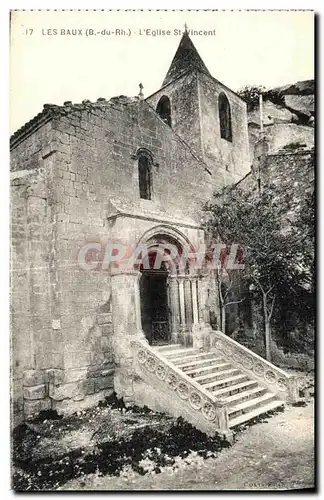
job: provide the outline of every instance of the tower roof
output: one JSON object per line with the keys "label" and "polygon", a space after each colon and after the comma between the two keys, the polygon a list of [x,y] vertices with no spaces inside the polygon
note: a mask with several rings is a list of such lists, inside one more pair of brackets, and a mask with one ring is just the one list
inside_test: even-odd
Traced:
{"label": "tower roof", "polygon": [[211,76],[207,68],[202,60],[189,36],[188,32],[186,30],[183,35],[177,50],[168,71],[166,76],[163,82],[163,86],[166,85],[186,72],[196,70],[204,72]]}

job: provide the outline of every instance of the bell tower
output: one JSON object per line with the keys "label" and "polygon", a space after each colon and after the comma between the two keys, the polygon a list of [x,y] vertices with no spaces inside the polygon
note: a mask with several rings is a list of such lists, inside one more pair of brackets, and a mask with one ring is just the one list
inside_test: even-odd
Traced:
{"label": "bell tower", "polygon": [[163,121],[168,126],[189,145],[192,150],[205,162],[213,177],[216,188],[238,182],[250,170],[250,164],[246,104],[238,95],[214,78],[210,73],[194,45],[186,28],[183,34],[176,52],[160,89],[146,99]]}

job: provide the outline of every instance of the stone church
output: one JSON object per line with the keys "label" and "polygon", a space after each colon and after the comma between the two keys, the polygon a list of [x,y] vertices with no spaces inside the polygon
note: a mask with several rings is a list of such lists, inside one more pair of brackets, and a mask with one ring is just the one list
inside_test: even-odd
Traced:
{"label": "stone church", "polygon": [[155,410],[182,416],[208,434],[220,430],[227,432],[234,426],[260,413],[297,399],[296,380],[217,330],[210,327],[211,311],[219,328],[217,296],[212,276],[200,269],[195,273],[165,266],[158,270],[133,268],[125,270],[116,266],[107,273],[98,263],[98,268],[84,269],[79,261],[80,251],[95,243],[102,248],[114,241],[128,248],[145,243],[153,256],[159,243],[170,243],[180,249],[195,249],[206,241],[201,222],[203,204],[210,199],[214,191],[237,182],[249,174],[251,165],[248,133],[246,104],[236,93],[212,77],[185,31],[160,89],[145,99],[142,94],[132,99],[122,96],[77,104],[68,101],[62,106],[46,104],[40,113],[16,132],[11,139],[12,298],[11,302],[13,415],[18,421],[49,409],[67,413],[95,405],[114,391],[128,404],[146,405]]}

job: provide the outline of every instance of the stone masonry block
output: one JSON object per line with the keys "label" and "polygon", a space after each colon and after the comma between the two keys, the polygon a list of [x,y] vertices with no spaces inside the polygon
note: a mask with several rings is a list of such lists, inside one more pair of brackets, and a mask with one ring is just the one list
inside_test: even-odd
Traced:
{"label": "stone masonry block", "polygon": [[98,315],[98,316],[97,320],[99,325],[106,324],[107,324],[111,323],[112,319],[112,317],[111,313],[105,313]]}
{"label": "stone masonry block", "polygon": [[45,381],[44,372],[40,371],[32,370],[28,370],[24,372],[23,377],[23,386],[28,387],[37,386],[45,383]]}
{"label": "stone masonry block", "polygon": [[47,397],[46,399],[40,400],[25,400],[24,403],[24,413],[26,417],[37,415],[40,411],[44,410],[48,410],[51,409],[51,402]]}
{"label": "stone masonry block", "polygon": [[71,382],[75,382],[80,381],[86,378],[88,370],[87,368],[76,368],[78,369],[64,370],[47,370],[46,374],[46,378],[51,384],[56,386],[66,384]]}
{"label": "stone masonry block", "polygon": [[86,395],[83,400],[79,400],[77,401],[73,399],[68,399],[61,401],[52,401],[52,409],[57,411],[59,414],[63,414],[68,415],[74,412],[93,407],[98,405],[99,401],[103,401],[106,397],[111,395],[113,391],[112,389],[108,389],[98,393]]}
{"label": "stone masonry block", "polygon": [[110,339],[104,336],[101,338],[101,342],[100,345],[102,350],[104,351],[108,351],[111,346],[111,342]]}
{"label": "stone masonry block", "polygon": [[97,392],[104,389],[113,388],[113,376],[111,375],[109,376],[103,377],[99,377],[95,379],[95,392]]}
{"label": "stone masonry block", "polygon": [[67,369],[72,368],[77,368],[82,367],[89,366],[91,362],[91,352],[87,351],[85,351],[79,352],[81,351],[73,353],[71,352],[65,354],[65,366]]}
{"label": "stone masonry block", "polygon": [[64,371],[59,369],[47,369],[45,373],[45,383],[49,383],[53,385],[59,385],[63,383],[64,383]]}
{"label": "stone masonry block", "polygon": [[60,386],[56,386],[50,385],[49,388],[49,396],[54,400],[60,401],[64,399],[71,399],[82,393],[83,389],[82,387],[82,383],[78,382],[72,382]]}
{"label": "stone masonry block", "polygon": [[87,368],[79,368],[75,369],[69,370],[64,371],[64,382],[67,383],[73,382],[80,381],[86,378],[88,370]]}
{"label": "stone masonry block", "polygon": [[32,400],[36,400],[43,399],[46,397],[46,388],[45,384],[35,386],[31,387],[25,387],[24,390],[24,399]]}
{"label": "stone masonry block", "polygon": [[101,331],[103,336],[107,336],[113,333],[113,328],[112,324],[104,324],[106,325],[102,325]]}
{"label": "stone masonry block", "polygon": [[95,391],[95,383],[94,379],[90,379],[92,378],[83,381],[83,387],[85,394],[93,394]]}

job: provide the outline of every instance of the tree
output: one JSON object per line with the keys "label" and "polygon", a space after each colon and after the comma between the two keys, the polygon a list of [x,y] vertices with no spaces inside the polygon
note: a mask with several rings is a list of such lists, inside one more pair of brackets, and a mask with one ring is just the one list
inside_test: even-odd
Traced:
{"label": "tree", "polygon": [[246,101],[248,111],[252,111],[258,107],[259,103],[259,95],[265,91],[265,87],[258,85],[253,85],[249,86],[246,86],[242,88],[237,92],[240,97]]}
{"label": "tree", "polygon": [[259,85],[248,85],[238,90],[238,94],[241,98],[245,100],[247,104],[247,110],[252,111],[259,107],[259,97],[262,92],[264,102],[265,101],[270,101],[275,104],[282,106],[285,106],[285,98],[281,91],[277,89],[267,89],[263,86]]}
{"label": "tree", "polygon": [[216,270],[216,280],[221,316],[221,330],[224,334],[226,330],[226,309],[231,305],[242,303],[244,300],[244,298],[237,300],[231,300],[230,296],[230,292],[232,291],[235,281],[235,275],[233,275],[233,271],[227,271],[223,268]]}
{"label": "tree", "polygon": [[264,334],[266,359],[270,361],[271,357],[271,322],[275,304],[279,291],[301,282],[304,278],[304,272],[300,265],[300,257],[298,237],[293,231],[283,231],[283,221],[287,208],[284,202],[286,198],[278,193],[278,189],[270,186],[265,189],[256,197],[252,197],[250,192],[244,192],[237,187],[228,190],[222,195],[215,196],[213,200],[205,207],[207,214],[206,228],[212,238],[219,239],[227,245],[238,244],[244,249],[244,270],[243,277],[247,285],[253,283],[258,293],[262,306],[264,321]]}
{"label": "tree", "polygon": [[278,291],[279,307],[276,312],[275,323],[276,330],[279,334],[284,347],[292,348],[296,351],[306,352],[314,349],[314,328],[315,306],[315,198],[314,191],[310,189],[301,200],[297,200],[293,211],[293,215],[288,219],[289,229],[294,235],[297,242],[295,246],[298,257],[299,265],[299,273],[295,283],[290,283],[290,287],[283,287]]}

